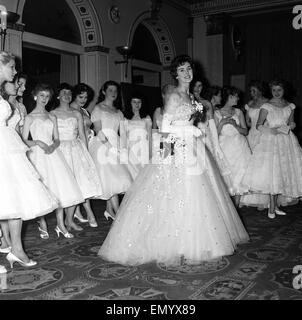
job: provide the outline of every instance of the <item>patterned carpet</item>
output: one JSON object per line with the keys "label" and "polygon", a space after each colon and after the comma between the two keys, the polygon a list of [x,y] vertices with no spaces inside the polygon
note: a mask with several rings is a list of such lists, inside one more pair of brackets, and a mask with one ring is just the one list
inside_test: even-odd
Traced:
{"label": "patterned carpet", "polygon": [[251,208],[241,208],[240,213],[251,238],[251,243],[240,246],[235,254],[212,262],[205,262],[195,266],[166,267],[162,265],[154,263],[137,267],[128,267],[102,261],[96,254],[110,227],[111,222],[106,221],[102,215],[105,203],[101,201],[92,201],[92,205],[96,213],[99,224],[99,228],[91,228],[83,223],[84,231],[77,232],[74,239],[57,238],[54,230],[56,217],[52,214],[48,216],[50,240],[40,240],[35,222],[29,222],[24,225],[24,243],[26,250],[30,257],[39,261],[37,266],[27,269],[16,264],[11,271],[4,254],[0,254],[0,263],[6,266],[9,271],[6,275],[0,275],[0,300],[135,300],[165,300],[169,299],[198,300],[277,300],[281,299],[302,300],[302,289],[293,289],[293,267],[302,263],[302,204],[286,208],[288,216],[279,216],[274,220],[268,220],[265,211],[261,212]]}

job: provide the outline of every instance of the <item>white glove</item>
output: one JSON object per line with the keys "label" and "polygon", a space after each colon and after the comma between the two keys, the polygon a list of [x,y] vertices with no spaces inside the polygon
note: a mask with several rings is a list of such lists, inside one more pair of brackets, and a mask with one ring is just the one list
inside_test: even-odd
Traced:
{"label": "white glove", "polygon": [[225,158],[224,157],[223,151],[221,149],[219,142],[218,134],[214,119],[210,119],[208,122],[209,126],[209,130],[211,134],[211,139],[212,141],[215,154],[217,156],[221,159]]}

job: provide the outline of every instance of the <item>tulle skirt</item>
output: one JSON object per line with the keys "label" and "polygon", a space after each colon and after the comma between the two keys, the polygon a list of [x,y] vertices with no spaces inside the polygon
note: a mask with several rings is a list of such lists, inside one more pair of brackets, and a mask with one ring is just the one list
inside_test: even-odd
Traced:
{"label": "tulle skirt", "polygon": [[283,134],[273,135],[265,133],[261,135],[259,143],[255,147],[245,175],[243,179],[243,183],[247,184],[252,191],[267,194],[279,194],[283,196],[283,202],[286,203],[291,202],[302,196],[302,150],[297,139],[291,131],[288,135]]}
{"label": "tulle skirt", "polygon": [[26,156],[27,147],[21,140],[15,130],[7,127],[0,127],[0,201],[1,205],[0,216],[0,220],[16,219],[29,220],[42,216],[52,211],[59,206],[55,197],[40,180],[40,177]]}
{"label": "tulle skirt", "polygon": [[72,140],[65,140],[61,142],[59,147],[63,154],[74,176],[82,194],[85,199],[89,198],[93,198],[102,195],[103,191],[102,185],[100,180],[94,163],[88,151],[83,142],[79,139]]}
{"label": "tulle skirt", "polygon": [[107,145],[101,141],[101,140],[98,136],[94,136],[89,143],[89,151],[94,162],[99,176],[102,183],[103,192],[99,198],[105,200],[109,200],[112,196],[126,192],[132,183],[132,179],[127,162],[123,163],[120,162],[120,157],[117,148],[108,149]]}
{"label": "tulle skirt", "polygon": [[228,167],[230,173],[222,176],[226,177],[225,182],[228,187],[230,195],[241,195],[247,193],[249,190],[248,185],[242,182],[242,180],[251,157],[251,151],[248,144],[247,139],[242,135],[238,133],[233,135],[219,135],[219,143],[224,155],[224,167]]}
{"label": "tulle skirt", "polygon": [[248,240],[249,238],[232,202],[213,159],[204,146],[201,139],[197,139],[197,163],[189,165],[177,162],[174,156],[170,157],[170,162],[166,159],[159,164],[151,164],[144,167],[130,188],[125,195],[111,229],[100,249],[99,255],[106,260],[127,265],[138,265],[154,261],[170,264],[191,263],[197,263],[204,260],[209,260],[223,256],[233,254],[237,244]]}
{"label": "tulle skirt", "polygon": [[78,185],[73,174],[64,157],[60,149],[56,149],[52,154],[46,154],[42,149],[37,146],[31,148],[31,150],[29,153],[29,158],[37,171],[40,175],[44,184],[49,188],[59,201],[59,207],[64,208],[69,207],[83,202],[85,201]]}

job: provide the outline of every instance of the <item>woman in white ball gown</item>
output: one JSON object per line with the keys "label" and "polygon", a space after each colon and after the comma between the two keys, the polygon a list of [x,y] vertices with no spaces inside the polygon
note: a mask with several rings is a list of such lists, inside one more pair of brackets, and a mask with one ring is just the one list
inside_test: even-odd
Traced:
{"label": "woman in white ball gown", "polygon": [[143,95],[138,92],[133,92],[130,97],[130,102],[126,108],[125,113],[125,127],[128,155],[128,168],[133,180],[135,179],[140,171],[145,165],[149,163],[151,154],[152,134],[151,136],[152,121],[150,117],[147,112]]}
{"label": "woman in white ball gown", "polygon": [[[51,111],[51,114],[55,115],[57,119],[60,144],[59,148],[63,154],[68,164],[74,175],[78,185],[85,200],[86,199],[93,198],[101,195],[103,191],[101,183],[94,163],[87,149],[87,141],[85,133],[83,117],[81,113],[70,106],[70,104],[72,97],[72,87],[66,83],[61,83],[58,89],[58,97],[60,104],[55,110]],[[65,224],[68,230],[75,229],[73,230],[80,231],[84,229],[76,224],[73,219],[73,213],[67,213]]]}
{"label": "woman in white ball gown", "polygon": [[[74,176],[59,147],[60,143],[56,116],[49,113],[45,108],[49,101],[53,93],[51,87],[45,84],[38,84],[33,91],[34,99],[36,103],[34,110],[25,117],[24,126],[22,135],[24,140],[31,149],[29,153],[29,158],[37,171],[41,177],[43,182],[59,201],[59,207],[56,211],[57,223],[55,230],[59,236],[60,232],[67,238],[71,238],[74,236],[67,231],[64,222],[64,207],[67,214],[72,215],[74,210],[73,206],[84,201],[83,196]],[[38,228],[42,239],[48,239],[49,237],[46,221],[44,217],[39,218],[39,224]],[[30,134],[33,140],[28,140]]]}
{"label": "woman in white ball gown", "polygon": [[[246,115],[246,122],[248,127],[250,128],[247,137],[252,152],[257,144],[259,143],[260,139],[261,132],[255,128],[259,117],[260,107],[269,100],[265,97],[266,85],[259,81],[255,80],[250,82],[249,86],[250,94],[252,99],[245,105]],[[269,195],[256,193],[252,193],[244,195],[240,198],[240,206],[249,206],[256,207],[260,210],[268,208],[269,202]]]}
{"label": "woman in white ball gown", "polygon": [[[0,194],[0,202],[1,206],[0,215],[0,220],[7,220],[8,222],[11,245],[10,251],[6,257],[12,268],[15,261],[23,266],[28,267],[35,265],[35,261],[29,259],[22,246],[21,235],[22,221],[26,220],[30,220],[48,213],[57,208],[57,202],[54,196],[48,192],[47,188],[42,183],[38,174],[35,170],[26,156],[27,147],[22,141],[15,129],[7,126],[7,121],[11,115],[12,111],[9,103],[0,96]],[[0,85],[5,81],[11,81],[16,73],[14,57],[7,53],[2,51],[0,54]]]}
{"label": "woman in white ball gown", "polygon": [[295,127],[294,118],[294,113],[295,105],[285,100],[284,95],[286,86],[284,81],[277,80],[270,83],[271,92],[273,97],[269,102],[263,104],[260,108],[259,116],[256,127],[261,133],[259,142],[254,148],[252,157],[243,179],[243,183],[248,185],[252,191],[270,195],[270,202],[268,212],[268,217],[272,219],[279,215],[285,215],[286,213],[280,210],[277,205],[277,196],[280,195],[287,198],[298,199],[302,196],[302,150],[296,137],[292,131]]}
{"label": "woman in white ball gown", "polygon": [[242,179],[251,156],[251,151],[247,140],[245,136],[248,132],[246,125],[244,116],[241,110],[234,107],[237,105],[239,98],[239,90],[233,87],[229,87],[225,86],[222,91],[222,103],[223,107],[215,111],[215,117],[217,125],[217,129],[219,136],[219,143],[224,155],[225,161],[224,165],[229,168],[229,175],[223,175],[231,196],[233,196],[236,206],[238,206],[241,196],[249,191],[249,187],[242,183]]}
{"label": "woman in white ball gown", "polygon": [[97,168],[98,173],[103,185],[103,193],[100,198],[107,201],[106,211],[103,213],[107,220],[109,218],[114,219],[119,207],[119,200],[118,195],[127,191],[133,181],[127,165],[127,161],[121,164],[120,151],[126,147],[126,139],[123,113],[119,110],[120,104],[120,85],[114,81],[106,81],[103,85],[100,91],[98,102],[92,112],[91,117],[96,135],[91,140],[89,144],[89,150]]}
{"label": "woman in white ball gown", "polygon": [[[178,85],[169,96],[165,108],[162,125],[162,132],[166,132],[166,145],[161,162],[157,164],[150,164],[144,167],[126,194],[121,205],[111,229],[100,249],[99,254],[103,259],[126,265],[137,265],[155,261],[171,265],[186,263],[193,264],[227,255],[233,254],[237,244],[247,241],[249,237],[238,215],[221,178],[218,170],[200,138],[200,130],[193,126],[191,118],[194,109],[189,92],[189,85],[192,80],[193,75],[191,58],[185,55],[174,58],[171,67],[171,73],[178,81]],[[171,145],[168,141],[175,141]]]}

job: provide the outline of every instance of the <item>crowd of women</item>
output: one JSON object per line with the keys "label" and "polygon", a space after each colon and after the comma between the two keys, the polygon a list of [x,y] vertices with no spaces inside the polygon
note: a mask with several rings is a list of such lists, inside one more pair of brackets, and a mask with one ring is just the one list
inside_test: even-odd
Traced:
{"label": "crowd of women", "polygon": [[[66,83],[60,84],[55,92],[48,84],[37,84],[32,93],[35,103],[34,109],[28,114],[22,100],[27,77],[16,72],[14,58],[10,53],[0,52],[0,165],[1,187],[0,236],[1,242],[0,253],[4,253],[11,266],[16,262],[25,267],[34,266],[37,262],[29,259],[22,246],[21,231],[23,221],[36,219],[38,232],[42,239],[48,239],[47,214],[55,212],[57,222],[54,230],[58,237],[73,238],[76,231],[84,230],[77,222],[87,222],[92,228],[98,225],[89,199],[106,199],[105,217],[114,220],[112,227],[98,254],[107,260],[134,265],[149,262],[154,260],[171,264],[188,262],[196,263],[233,253],[238,243],[247,242],[249,238],[235,208],[244,205],[268,208],[268,217],[274,219],[276,215],[286,215],[278,206],[297,202],[302,195],[302,151],[297,139],[292,131],[295,127],[294,118],[295,105],[284,100],[285,86],[282,81],[272,81],[270,85],[272,99],[265,98],[262,83],[255,81],[250,84],[251,101],[245,105],[245,115],[237,106],[240,91],[233,87],[210,87],[204,95],[201,81],[193,81],[193,64],[189,56],[177,56],[171,64],[171,74],[177,82],[177,86],[165,85],[162,90],[163,105],[155,110],[152,119],[144,107],[144,98],[138,91],[131,94],[129,107],[122,112],[120,106],[120,85],[113,81],[107,81],[100,90],[98,100],[90,115],[86,109],[89,91],[89,87],[82,83],[73,87]],[[53,95],[57,102],[53,110],[47,111],[46,107]],[[187,160],[189,154],[195,154],[194,171]],[[81,214],[80,203],[86,211],[87,219]],[[118,195],[126,193],[120,206]]]}

